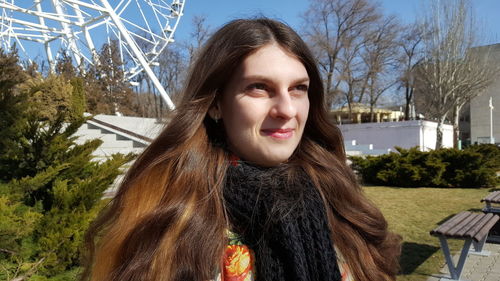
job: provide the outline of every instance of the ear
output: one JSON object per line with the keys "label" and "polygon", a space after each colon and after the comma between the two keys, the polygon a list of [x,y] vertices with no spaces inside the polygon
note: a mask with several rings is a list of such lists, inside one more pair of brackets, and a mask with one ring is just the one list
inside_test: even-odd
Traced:
{"label": "ear", "polygon": [[215,104],[211,106],[208,112],[208,115],[215,121],[219,121],[217,120],[221,119],[221,115],[219,103],[220,102],[216,102]]}

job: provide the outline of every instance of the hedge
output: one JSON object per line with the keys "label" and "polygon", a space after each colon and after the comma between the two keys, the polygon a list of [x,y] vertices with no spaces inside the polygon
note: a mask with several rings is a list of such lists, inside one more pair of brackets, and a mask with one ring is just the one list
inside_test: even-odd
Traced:
{"label": "hedge", "polygon": [[349,157],[352,162],[352,167],[361,177],[363,182],[369,184],[406,187],[464,187],[475,188],[496,186],[500,181],[496,174],[500,169],[500,148],[495,145],[482,144],[471,146],[463,150],[451,149],[440,149],[427,152],[418,151],[418,148],[405,149],[397,147],[395,152],[378,156],[368,156],[364,157],[356,156]]}

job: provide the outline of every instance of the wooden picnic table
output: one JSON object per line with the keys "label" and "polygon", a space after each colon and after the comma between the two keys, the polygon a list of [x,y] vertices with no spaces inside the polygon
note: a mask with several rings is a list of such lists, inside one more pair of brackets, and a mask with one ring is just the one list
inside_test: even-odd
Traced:
{"label": "wooden picnic table", "polygon": [[485,211],[495,213],[500,213],[500,206],[496,206],[499,205],[500,205],[500,191],[494,191],[496,192],[492,192],[482,199],[481,198],[481,202],[485,202],[485,209],[482,211]]}
{"label": "wooden picnic table", "polygon": [[[471,253],[482,255],[489,255],[489,252],[483,250],[484,245],[488,237],[488,234],[490,230],[500,218],[499,216],[492,213],[474,213],[465,211],[457,214],[430,232],[431,235],[438,237],[451,275],[451,280],[459,280],[468,254]],[[454,264],[448,244],[447,239],[464,239],[464,244],[457,265]],[[474,251],[470,251],[471,245],[473,245]]]}
{"label": "wooden picnic table", "polygon": [[[500,215],[500,191],[495,191],[490,193],[480,201],[485,203],[485,207],[483,208],[483,212],[486,213],[490,213]],[[488,238],[489,241],[492,242],[500,243],[500,222],[499,220],[491,229]]]}

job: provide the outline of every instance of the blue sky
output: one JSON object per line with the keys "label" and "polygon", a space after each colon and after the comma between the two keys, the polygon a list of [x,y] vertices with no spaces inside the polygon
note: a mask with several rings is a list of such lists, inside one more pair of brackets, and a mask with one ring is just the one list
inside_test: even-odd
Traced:
{"label": "blue sky", "polygon": [[[223,0],[186,0],[185,12],[180,24],[176,32],[176,36],[177,40],[187,40],[191,31],[191,20],[196,15],[206,15],[209,24],[212,28],[216,28],[228,21],[232,19],[257,15],[263,15],[282,20],[297,30],[300,30],[301,22],[300,14],[307,9],[310,1],[304,0]],[[500,0],[472,0],[477,17],[483,27],[487,42],[490,43],[500,43]],[[411,23],[420,12],[423,0],[379,0],[382,10],[386,14],[393,14],[397,16],[404,22]]]}
{"label": "blue sky", "polygon": [[[302,22],[301,16],[308,8],[310,0],[186,0],[185,10],[175,34],[175,41],[182,42],[188,40],[192,31],[192,18],[195,16],[204,15],[207,19],[208,23],[212,29],[216,29],[225,23],[236,18],[253,17],[257,15],[262,15],[282,20],[290,25],[300,33]],[[500,43],[500,0],[472,0],[476,12],[477,18],[483,28],[482,33],[485,38],[484,44]],[[403,23],[412,23],[419,14],[421,14],[423,3],[436,0],[372,0],[378,2],[384,14],[388,15],[391,14],[398,16]],[[26,53],[20,52],[21,58],[28,56],[37,60],[45,60],[45,52],[42,44],[33,44],[22,42],[26,48]],[[96,36],[95,41],[97,49],[100,49],[103,43],[104,37]],[[58,46],[54,45],[52,47],[54,51],[58,50]]]}

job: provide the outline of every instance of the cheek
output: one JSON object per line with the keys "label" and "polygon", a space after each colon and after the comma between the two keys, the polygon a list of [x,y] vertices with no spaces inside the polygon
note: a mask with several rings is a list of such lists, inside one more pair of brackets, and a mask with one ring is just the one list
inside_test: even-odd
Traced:
{"label": "cheek", "polygon": [[309,100],[306,100],[298,105],[297,109],[298,109],[297,113],[300,123],[301,121],[303,126],[304,125],[308,118],[309,112],[310,107]]}
{"label": "cheek", "polygon": [[234,120],[238,120],[239,124],[246,126],[250,126],[258,122],[265,114],[264,112],[265,104],[260,103],[250,98],[243,97],[226,104],[226,113],[228,117]]}
{"label": "cheek", "polygon": [[223,114],[224,121],[226,129],[226,134],[231,137],[235,138],[239,138],[253,134],[260,130],[261,118],[263,114],[262,107],[254,103],[239,103],[235,102],[227,106]]}

